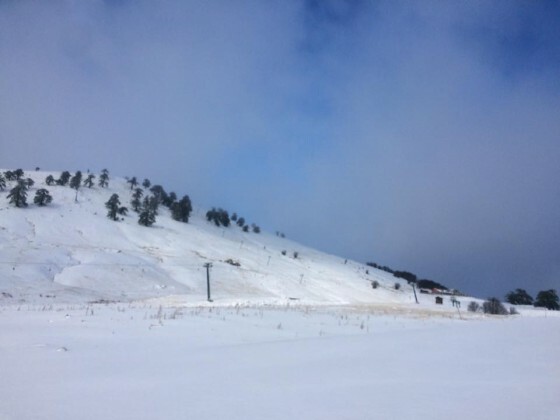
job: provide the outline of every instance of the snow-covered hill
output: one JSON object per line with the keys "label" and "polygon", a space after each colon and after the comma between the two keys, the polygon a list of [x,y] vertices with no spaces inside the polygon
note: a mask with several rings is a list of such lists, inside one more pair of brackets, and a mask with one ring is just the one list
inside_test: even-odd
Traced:
{"label": "snow-covered hill", "polygon": [[[332,304],[387,303],[406,303],[414,301],[411,288],[401,281],[401,290],[394,290],[395,278],[389,274],[361,264],[317,251],[269,233],[246,233],[236,226],[224,228],[205,221],[205,210],[195,208],[189,224],[173,221],[167,208],[161,206],[155,226],[145,227],[137,223],[137,214],[132,211],[119,222],[109,220],[104,204],[114,192],[119,195],[122,205],[129,206],[132,192],[125,179],[111,177],[108,188],[82,187],[77,194],[67,186],[46,186],[45,179],[49,174],[58,179],[60,172],[25,171],[25,178],[32,178],[35,183],[28,191],[28,208],[15,208],[5,197],[16,181],[11,181],[0,195],[0,291],[11,298],[32,302],[43,299],[66,301],[90,299],[131,300],[167,296],[179,301],[196,302],[206,300],[206,263],[212,263],[211,274],[212,297],[217,301],[282,303],[296,302]],[[33,198],[38,188],[48,188],[54,201],[46,207],[34,206]],[[375,279],[381,285],[374,290],[371,284]],[[239,266],[231,265],[227,260],[238,262]]]}

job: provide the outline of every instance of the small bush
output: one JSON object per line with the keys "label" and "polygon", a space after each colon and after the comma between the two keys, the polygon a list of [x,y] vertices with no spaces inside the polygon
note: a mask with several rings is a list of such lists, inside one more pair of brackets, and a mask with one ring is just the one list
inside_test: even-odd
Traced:
{"label": "small bush", "polygon": [[397,282],[394,286],[395,290],[399,290],[401,288],[401,284]]}
{"label": "small bush", "polygon": [[299,254],[296,250],[293,254],[294,259],[297,259],[299,255]]}
{"label": "small bush", "polygon": [[379,282],[375,280],[375,282],[374,280],[371,284],[373,289],[377,289],[379,285]]}
{"label": "small bush", "polygon": [[287,251],[286,250],[282,250],[281,252],[284,257],[287,253]]}
{"label": "small bush", "polygon": [[508,313],[507,309],[504,306],[497,298],[490,298],[484,302],[482,306],[484,314],[503,315],[507,315]]}
{"label": "small bush", "polygon": [[469,312],[478,312],[480,309],[480,305],[479,303],[475,301],[471,301],[468,306],[467,309]]}

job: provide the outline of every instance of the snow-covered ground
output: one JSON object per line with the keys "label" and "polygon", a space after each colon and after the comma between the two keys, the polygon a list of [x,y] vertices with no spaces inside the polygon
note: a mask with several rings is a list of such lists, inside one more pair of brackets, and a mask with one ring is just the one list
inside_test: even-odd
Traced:
{"label": "snow-covered ground", "polygon": [[[289,419],[560,419],[560,313],[519,306],[520,316],[493,317],[465,311],[472,297],[460,297],[461,309],[454,307],[448,295],[441,306],[435,304],[433,295],[419,294],[416,305],[411,286],[385,272],[315,250],[269,233],[244,233],[236,226],[221,229],[205,221],[203,209],[196,209],[189,224],[172,221],[168,210],[162,207],[154,227],[141,227],[133,211],[120,222],[108,220],[104,203],[116,192],[123,205],[130,205],[131,191],[124,179],[111,179],[109,188],[81,188],[75,203],[75,191],[61,186],[48,187],[55,201],[44,209],[31,204],[36,190],[45,187],[46,172],[25,172],[36,182],[29,192],[27,209],[16,209],[4,199],[13,181],[0,197],[0,419]],[[212,302],[206,302],[206,263],[211,263]]]}
{"label": "snow-covered ground", "polygon": [[[205,209],[196,208],[188,224],[174,221],[165,207],[161,205],[155,226],[148,228],[139,225],[137,214],[131,211],[118,222],[107,219],[105,204],[113,193],[118,194],[122,205],[129,206],[132,190],[123,178],[111,178],[108,188],[80,188],[75,202],[76,192],[67,186],[47,186],[44,181],[49,174],[58,179],[61,173],[26,171],[24,175],[36,181],[28,194],[29,207],[21,209],[10,205],[6,197],[14,181],[0,195],[0,293],[0,303],[85,302],[99,300],[128,301],[158,297],[183,303],[198,303],[206,300],[206,271],[203,264],[211,263],[212,296],[216,304],[241,302],[285,304],[412,304],[414,300],[412,289],[404,280],[395,278],[390,274],[359,263],[323,253],[269,233],[245,233],[237,226],[217,227],[205,220]],[[32,205],[35,190],[46,187],[53,197],[53,203],[45,208]],[[432,296],[419,295],[423,307],[437,309]],[[445,310],[453,310],[447,297]],[[371,287],[373,281],[380,283],[376,290]],[[396,282],[401,284],[400,291],[394,288]],[[230,265],[227,260],[235,261],[239,266]]]}
{"label": "snow-covered ground", "polygon": [[0,419],[288,419],[558,419],[560,412],[560,317],[505,317],[472,319],[467,321],[430,315],[409,317],[345,309],[209,307],[168,308],[135,303],[102,305],[6,306],[0,308]]}

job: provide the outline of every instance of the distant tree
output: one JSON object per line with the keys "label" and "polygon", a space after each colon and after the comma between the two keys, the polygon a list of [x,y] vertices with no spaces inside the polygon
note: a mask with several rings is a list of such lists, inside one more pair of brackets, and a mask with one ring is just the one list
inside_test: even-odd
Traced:
{"label": "distant tree", "polygon": [[231,220],[235,222],[238,220],[238,216],[236,212],[234,212],[231,216]]}
{"label": "distant tree", "polygon": [[127,180],[127,184],[128,182],[130,185],[130,189],[133,190],[138,184],[137,178],[134,175],[133,177]]}
{"label": "distant tree", "polygon": [[412,283],[416,283],[417,281],[417,277],[415,274],[405,271],[396,271],[393,273],[394,277],[401,278],[405,279],[409,284]]}
{"label": "distant tree", "polygon": [[16,180],[21,180],[24,176],[24,171],[21,169],[17,169],[14,171],[15,179]]}
{"label": "distant tree", "polygon": [[488,299],[483,303],[482,308],[484,313],[486,314],[503,315],[507,315],[508,313],[507,309],[504,306],[500,301],[500,300],[494,297]]}
{"label": "distant tree", "polygon": [[11,181],[16,180],[16,176],[13,171],[12,171],[9,170],[4,173],[5,177],[8,181]]}
{"label": "distant tree", "polygon": [[394,286],[395,290],[399,290],[401,288],[401,284],[397,282],[394,284]]}
{"label": "distant tree", "polygon": [[150,190],[157,201],[159,205],[167,201],[168,197],[166,192],[164,188],[160,185],[155,185],[150,188]]}
{"label": "distant tree", "polygon": [[142,203],[141,199],[143,195],[143,190],[140,188],[136,188],[132,196],[131,205],[132,207],[135,212],[139,212],[142,205]]}
{"label": "distant tree", "polygon": [[260,227],[253,223],[252,225],[252,229],[254,233],[258,233],[257,234],[261,232]]}
{"label": "distant tree", "polygon": [[158,201],[156,197],[150,196],[146,196],[144,200],[144,204],[140,212],[138,222],[141,225],[148,227],[154,224],[156,220],[156,210]]}
{"label": "distant tree", "polygon": [[246,233],[249,232],[249,227],[248,225],[244,225],[242,229],[244,233],[245,231]]}
{"label": "distant tree", "polygon": [[3,174],[1,172],[0,174],[0,190],[2,190],[3,191],[6,187],[6,180]]}
{"label": "distant tree", "polygon": [[70,187],[76,190],[78,190],[82,184],[82,175],[81,171],[77,171],[74,176],[70,179]]}
{"label": "distant tree", "polygon": [[426,279],[422,279],[417,281],[417,287],[427,289],[434,289],[447,290],[449,289],[445,286],[435,281]]}
{"label": "distant tree", "polygon": [[229,213],[225,210],[221,208],[215,209],[217,208],[213,208],[206,213],[206,217],[208,221],[213,221],[216,226],[221,226],[228,227],[230,224],[230,220]]}
{"label": "distant tree", "polygon": [[373,289],[375,289],[379,287],[379,282],[377,280],[373,280],[371,284]]}
{"label": "distant tree", "polygon": [[70,180],[71,176],[70,172],[66,171],[63,171],[56,183],[59,185],[63,186],[67,185]]}
{"label": "distant tree", "polygon": [[537,295],[534,305],[536,307],[544,307],[551,310],[560,310],[559,298],[555,289],[549,289],[551,290],[540,291]]}
{"label": "distant tree", "polygon": [[27,178],[24,180],[23,181],[26,185],[28,189],[31,188],[34,184],[34,183],[33,179],[29,178]]}
{"label": "distant tree", "polygon": [[243,217],[239,217],[236,223],[237,223],[238,226],[241,227],[245,226],[245,219]]}
{"label": "distant tree", "polygon": [[158,213],[159,202],[158,199],[154,196],[147,195],[149,196],[145,196],[143,202],[142,206],[142,210],[150,210],[154,215],[155,217]]}
{"label": "distant tree", "polygon": [[36,193],[34,199],[34,203],[38,205],[39,206],[44,206],[51,203],[52,201],[52,197],[47,189],[38,189]]}
{"label": "distant tree", "polygon": [[480,309],[480,305],[479,303],[475,301],[471,301],[468,305],[467,309],[468,309],[469,312],[478,312]]}
{"label": "distant tree", "polygon": [[109,183],[109,172],[107,169],[103,169],[99,178],[99,186],[103,188],[107,187]]}
{"label": "distant tree", "polygon": [[7,196],[9,202],[19,208],[27,206],[27,188],[24,182],[18,182],[16,186],[12,188],[10,192]]}
{"label": "distant tree", "polygon": [[108,210],[107,217],[117,222],[118,218],[119,217],[117,217],[120,206],[120,202],[119,197],[117,194],[113,194],[110,198],[105,204],[105,205]]}
{"label": "distant tree", "polygon": [[94,184],[95,175],[93,174],[89,174],[85,180],[83,181],[83,185],[89,187],[87,188],[92,188]]}
{"label": "distant tree", "polygon": [[149,189],[151,185],[151,184],[150,180],[146,179],[144,179],[143,183],[142,181],[142,186],[147,189]]}
{"label": "distant tree", "polygon": [[182,199],[174,203],[171,208],[171,214],[173,219],[179,221],[183,222],[188,223],[190,215],[192,211],[192,206],[191,201],[188,195],[185,195]]}
{"label": "distant tree", "polygon": [[117,211],[119,215],[121,215],[126,216],[128,212],[128,208],[124,206],[120,207],[119,207]]}
{"label": "distant tree", "polygon": [[506,296],[506,301],[511,304],[518,305],[532,305],[534,300],[524,289],[518,288],[514,291],[509,292]]}
{"label": "distant tree", "polygon": [[49,186],[51,186],[55,184],[56,182],[53,176],[52,175],[48,175],[45,180],[46,184]]}

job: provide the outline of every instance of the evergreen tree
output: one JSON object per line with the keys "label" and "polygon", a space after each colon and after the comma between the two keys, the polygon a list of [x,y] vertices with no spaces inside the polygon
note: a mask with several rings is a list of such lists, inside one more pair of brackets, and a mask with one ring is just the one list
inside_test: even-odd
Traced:
{"label": "evergreen tree", "polygon": [[81,171],[77,171],[70,181],[70,187],[76,190],[77,190],[80,188],[82,181],[82,175]]}
{"label": "evergreen tree", "polygon": [[128,212],[128,208],[124,206],[118,208],[118,214],[121,215],[126,216]]}
{"label": "evergreen tree", "polygon": [[190,199],[188,195],[186,195],[179,201],[172,204],[171,211],[172,219],[183,222],[188,223],[191,211],[192,211],[192,207]]}
{"label": "evergreen tree", "polygon": [[144,188],[149,189],[151,185],[151,183],[148,179],[144,179],[144,180],[142,184],[142,185]]}
{"label": "evergreen tree", "polygon": [[83,185],[89,187],[87,188],[92,188],[94,184],[95,175],[93,174],[89,174],[85,180],[83,181]]}
{"label": "evergreen tree", "polygon": [[154,196],[146,196],[144,199],[143,205],[140,212],[139,217],[138,224],[148,227],[154,224],[156,220],[157,208],[159,204],[157,198]]}
{"label": "evergreen tree", "polygon": [[260,227],[253,223],[252,225],[252,229],[254,233],[258,233],[257,234],[261,232]]}
{"label": "evergreen tree", "polygon": [[152,209],[147,208],[145,208],[140,212],[138,222],[139,224],[144,226],[149,227],[154,224],[156,220],[155,215],[155,214]]}
{"label": "evergreen tree", "polygon": [[107,169],[103,169],[99,178],[99,186],[103,188],[107,187],[109,183],[109,172]]}
{"label": "evergreen tree", "polygon": [[0,175],[0,190],[3,191],[6,187],[6,180],[3,174],[1,172]]}
{"label": "evergreen tree", "polygon": [[143,191],[141,188],[137,188],[134,192],[132,196],[131,205],[132,207],[135,212],[139,212],[142,205],[142,203],[141,199],[143,195]]}
{"label": "evergreen tree", "polygon": [[523,289],[518,288],[514,291],[509,292],[506,296],[506,301],[511,304],[518,305],[533,305],[533,298]]}
{"label": "evergreen tree", "polygon": [[157,201],[159,205],[166,202],[168,198],[167,194],[163,187],[160,185],[155,185],[150,188],[150,190]]}
{"label": "evergreen tree", "polygon": [[108,210],[107,217],[115,221],[119,220],[118,219],[117,215],[120,206],[120,202],[119,197],[117,194],[113,194],[110,198],[105,204],[105,205]]}
{"label": "evergreen tree", "polygon": [[48,190],[44,189],[38,189],[36,193],[34,199],[34,203],[38,205],[39,206],[44,206],[52,202],[52,196],[50,195]]}
{"label": "evergreen tree", "polygon": [[26,207],[27,205],[26,198],[27,200],[27,188],[24,182],[18,182],[16,186],[12,188],[10,192],[7,196],[9,202],[17,207]]}
{"label": "evergreen tree", "polygon": [[244,233],[245,232],[249,232],[249,227],[248,225],[244,225],[242,229]]}
{"label": "evergreen tree", "polygon": [[56,182],[53,176],[52,175],[48,175],[45,180],[46,184],[49,186],[51,186],[55,184]]}
{"label": "evergreen tree", "polygon": [[34,183],[33,179],[29,178],[27,178],[23,181],[28,189],[32,187],[34,184]]}
{"label": "evergreen tree", "polygon": [[177,196],[175,192],[170,192],[164,199],[163,204],[167,207],[171,209],[173,205],[177,200]]}
{"label": "evergreen tree", "polygon": [[66,171],[64,171],[56,182],[58,185],[65,186],[69,181],[71,177],[71,176],[70,172]]}
{"label": "evergreen tree", "polygon": [[537,295],[534,305],[536,307],[545,307],[551,310],[560,310],[559,298],[555,289],[551,289],[544,291],[540,291]]}
{"label": "evergreen tree", "polygon": [[24,176],[24,171],[21,169],[17,169],[14,171],[15,179],[16,180],[21,180]]}
{"label": "evergreen tree", "polygon": [[237,225],[240,227],[246,226],[245,225],[245,219],[243,217],[239,217],[237,221]]}
{"label": "evergreen tree", "polygon": [[238,216],[236,212],[234,212],[231,216],[231,220],[235,222],[238,220]]}
{"label": "evergreen tree", "polygon": [[146,196],[143,201],[142,209],[148,209],[154,213],[154,215],[157,215],[158,213],[159,202],[155,196]]}
{"label": "evergreen tree", "polygon": [[130,185],[130,189],[133,190],[138,184],[137,178],[135,176],[127,180],[127,184],[128,182]]}
{"label": "evergreen tree", "polygon": [[5,177],[8,181],[11,181],[16,180],[16,176],[13,171],[12,171],[9,170],[4,173]]}

